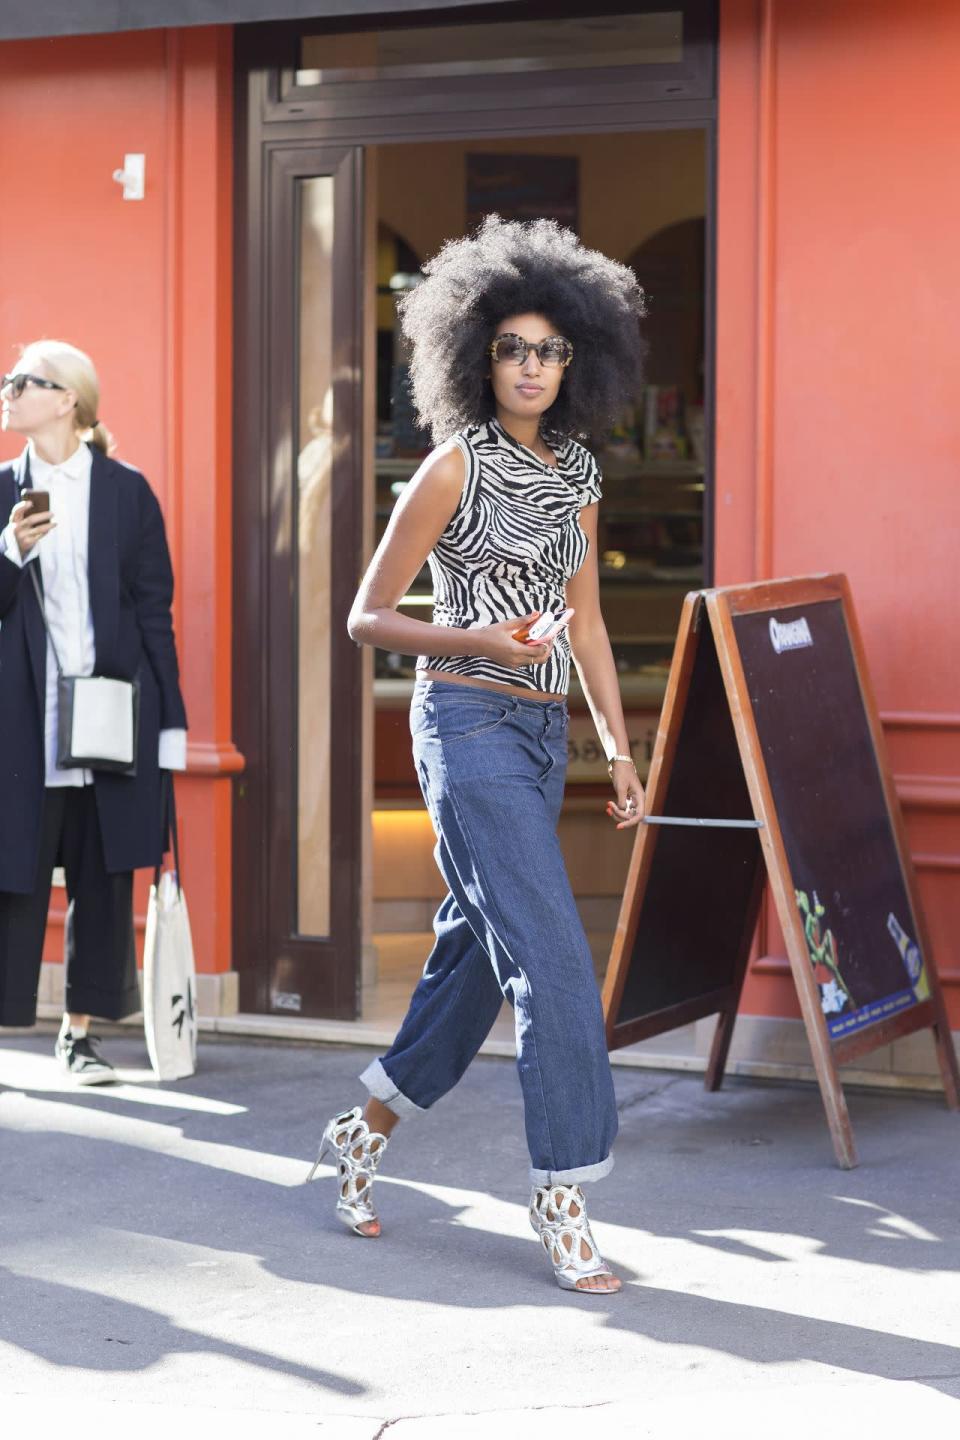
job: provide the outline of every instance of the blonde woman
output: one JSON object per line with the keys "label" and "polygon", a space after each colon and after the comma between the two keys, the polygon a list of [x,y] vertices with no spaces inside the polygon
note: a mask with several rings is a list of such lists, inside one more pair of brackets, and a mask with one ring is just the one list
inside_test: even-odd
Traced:
{"label": "blonde woman", "polygon": [[[116,1021],[140,1009],[132,910],[133,870],[158,864],[163,846],[160,769],[185,769],[186,725],[171,618],[173,580],[161,509],[144,476],[108,455],[109,437],[99,418],[99,381],[89,356],[65,342],[46,340],[26,346],[13,370],[0,381],[2,429],[23,436],[27,443],[18,460],[0,470],[0,544],[0,904],[0,1026],[32,1026],[36,1017],[37,992],[53,868],[64,867],[69,906],[66,934],[66,1005],[55,1053],[66,1072],[82,1085],[111,1081],[115,1073],[89,1031],[91,1015]],[[136,776],[58,766],[57,659],[65,675],[100,675],[140,682]]]}

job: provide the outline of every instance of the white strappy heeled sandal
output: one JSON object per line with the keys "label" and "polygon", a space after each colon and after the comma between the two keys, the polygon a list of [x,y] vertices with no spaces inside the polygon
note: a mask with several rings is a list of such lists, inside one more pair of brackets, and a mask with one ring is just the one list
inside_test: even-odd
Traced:
{"label": "white strappy heeled sandal", "polygon": [[370,1130],[359,1107],[332,1117],[324,1130],[317,1158],[307,1177],[307,1182],[313,1179],[325,1155],[330,1151],[335,1156],[339,1178],[339,1192],[335,1212],[338,1219],[354,1233],[366,1238],[377,1238],[360,1228],[365,1224],[380,1223],[372,1202],[372,1183],[388,1142],[386,1135]]}
{"label": "white strappy heeled sandal", "polygon": [[585,1279],[602,1276],[614,1279],[613,1273],[601,1257],[589,1225],[583,1191],[578,1185],[566,1186],[556,1184],[549,1186],[534,1186],[531,1196],[529,1215],[531,1226],[540,1239],[552,1263],[556,1280],[561,1288],[582,1293],[611,1294],[616,1290],[595,1290],[581,1287],[578,1282]]}

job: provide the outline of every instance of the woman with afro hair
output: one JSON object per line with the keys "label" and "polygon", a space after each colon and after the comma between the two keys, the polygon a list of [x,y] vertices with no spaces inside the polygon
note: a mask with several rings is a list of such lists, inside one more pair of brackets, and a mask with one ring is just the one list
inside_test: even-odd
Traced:
{"label": "woman with afro hair", "polygon": [[[532,1184],[530,1219],[563,1289],[608,1293],[621,1288],[592,1239],[581,1185],[609,1173],[617,1115],[599,997],[589,950],[556,838],[567,755],[567,690],[572,656],[608,761],[614,795],[607,812],[621,830],[639,823],[645,796],[630,755],[615,666],[600,607],[596,542],[601,479],[596,461],[578,437],[601,434],[637,395],[641,380],[643,296],[631,271],[581,244],[574,234],[549,221],[508,222],[491,215],[473,236],[446,243],[401,305],[402,328],[412,344],[411,377],[416,408],[437,445],[405,489],[356,597],[347,627],[354,641],[419,656],[411,719],[415,762],[437,838],[436,858],[449,890],[434,921],[435,942],[395,1042],[361,1077],[370,1099],[327,1123],[318,1160],[331,1153],[340,1174],[337,1215],[356,1235],[380,1236],[372,1183],[397,1120],[426,1110],[456,1084],[488,1035],[504,997],[513,1005]],[[396,607],[426,560],[435,585],[432,623],[405,617]],[[524,631],[540,617],[556,617],[571,608],[568,629],[529,640]]]}

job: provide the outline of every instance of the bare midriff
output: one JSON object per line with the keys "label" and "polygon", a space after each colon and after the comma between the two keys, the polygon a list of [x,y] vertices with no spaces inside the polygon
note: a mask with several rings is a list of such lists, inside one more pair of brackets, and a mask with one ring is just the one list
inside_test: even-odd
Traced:
{"label": "bare midriff", "polygon": [[554,692],[542,692],[523,687],[429,669],[420,669],[416,672],[418,677],[436,682],[456,684],[484,689],[494,693],[505,693],[524,699],[545,702],[563,702],[566,698],[565,694]]}

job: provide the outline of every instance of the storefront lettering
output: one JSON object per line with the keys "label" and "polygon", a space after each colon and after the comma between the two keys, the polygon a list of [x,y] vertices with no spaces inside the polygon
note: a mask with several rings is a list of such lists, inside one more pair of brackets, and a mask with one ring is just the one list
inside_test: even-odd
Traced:
{"label": "storefront lettering", "polygon": [[790,650],[812,646],[814,642],[807,620],[803,618],[782,624],[771,616],[769,623],[769,632],[772,646],[777,654],[781,654],[784,650]]}

